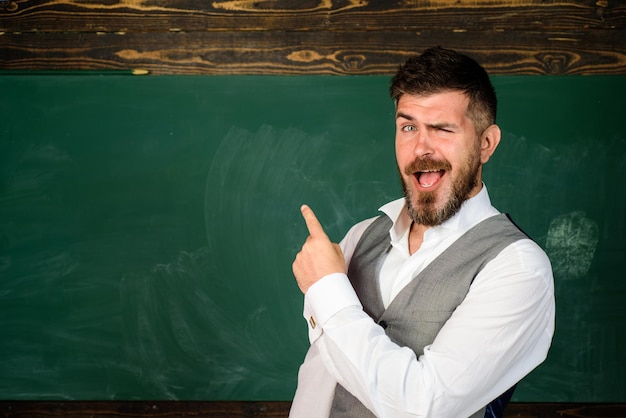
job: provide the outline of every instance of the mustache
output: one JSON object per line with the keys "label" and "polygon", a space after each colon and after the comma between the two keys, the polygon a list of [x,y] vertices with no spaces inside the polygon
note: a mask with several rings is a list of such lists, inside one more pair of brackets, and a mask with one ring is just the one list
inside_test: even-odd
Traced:
{"label": "mustache", "polygon": [[417,172],[428,171],[448,171],[452,169],[451,164],[446,160],[435,160],[431,158],[422,158],[418,157],[411,163],[404,168],[404,173],[408,176],[412,175]]}

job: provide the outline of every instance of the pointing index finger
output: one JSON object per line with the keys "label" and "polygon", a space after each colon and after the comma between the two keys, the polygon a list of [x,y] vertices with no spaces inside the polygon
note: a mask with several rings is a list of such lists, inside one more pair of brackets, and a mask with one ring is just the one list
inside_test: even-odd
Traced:
{"label": "pointing index finger", "polygon": [[314,213],[311,208],[307,205],[301,205],[301,212],[307,226],[307,228],[311,237],[327,237],[327,236],[322,226]]}

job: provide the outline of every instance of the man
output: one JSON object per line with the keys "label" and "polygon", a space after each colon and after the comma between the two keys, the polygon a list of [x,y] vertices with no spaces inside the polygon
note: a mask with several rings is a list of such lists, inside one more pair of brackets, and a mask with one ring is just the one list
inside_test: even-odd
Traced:
{"label": "man", "polygon": [[482,179],[482,165],[489,161],[502,135],[496,123],[496,96],[486,71],[471,58],[451,50],[434,48],[406,61],[392,80],[391,95],[396,107],[396,158],[406,198],[383,205],[381,216],[356,224],[339,245],[331,243],[311,209],[306,205],[301,208],[310,235],[292,265],[295,278],[305,296],[304,315],[308,323],[311,346],[299,373],[298,386],[290,414],[294,417],[500,417],[516,383],[546,358],[554,330],[553,280],[550,264],[544,252],[492,206]]}

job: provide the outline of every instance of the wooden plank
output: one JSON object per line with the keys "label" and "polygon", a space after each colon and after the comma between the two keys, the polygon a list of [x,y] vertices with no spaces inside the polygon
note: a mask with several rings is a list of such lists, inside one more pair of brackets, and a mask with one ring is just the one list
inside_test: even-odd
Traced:
{"label": "wooden plank", "polygon": [[[272,418],[287,417],[290,405],[289,401],[274,401],[270,402],[252,401],[98,401],[7,401],[0,401],[0,416],[7,418],[46,418],[64,416],[70,416],[75,418],[142,417],[166,417],[170,418],[185,417],[229,417],[246,418],[251,417]],[[505,418],[611,418],[626,416],[626,404],[545,403],[511,403],[505,411]]]}
{"label": "wooden plank", "polygon": [[0,32],[121,32],[214,31],[381,31],[464,30],[537,30],[624,29],[626,25],[626,3],[605,0],[562,0],[557,2],[537,0],[477,0],[466,2],[451,0],[431,0],[427,2],[408,2],[401,0],[374,2],[355,0],[312,0],[290,1],[286,0],[268,1],[242,0],[202,1],[196,0],[126,1],[113,2],[101,1],[78,2],[74,0],[2,0],[0,8]]}
{"label": "wooden plank", "polygon": [[560,32],[532,31],[489,31],[485,32],[457,31],[390,32],[386,31],[362,32],[192,32],[103,34],[89,33],[5,33],[0,36],[0,70],[75,70],[144,69],[153,74],[281,74],[388,75],[394,73],[398,64],[404,61],[408,55],[434,45],[440,45],[460,50],[471,55],[484,65],[491,74],[626,74],[626,31],[601,30]]}
{"label": "wooden plank", "polygon": [[214,417],[218,418],[233,417],[242,418],[251,417],[274,418],[288,416],[290,402],[276,402],[196,401],[158,401],[154,402],[146,401],[0,401],[0,415],[5,418],[42,418],[68,416],[75,418],[142,417],[166,417],[170,418],[183,417]]}
{"label": "wooden plank", "polygon": [[442,45],[472,53],[494,74],[624,74],[626,70],[625,56],[626,3],[601,0],[566,0],[547,2],[543,0],[476,0],[469,2],[442,0],[414,3],[398,0],[371,2],[359,0],[314,0],[288,1],[220,0],[209,2],[201,0],[124,1],[28,0],[0,0],[0,70],[94,70],[144,68],[158,74],[391,74],[409,51],[418,51],[433,45]]}

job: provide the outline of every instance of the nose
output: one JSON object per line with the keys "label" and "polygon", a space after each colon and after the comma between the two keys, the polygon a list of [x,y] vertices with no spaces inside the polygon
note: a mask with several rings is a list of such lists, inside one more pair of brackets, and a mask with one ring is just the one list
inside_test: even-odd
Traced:
{"label": "nose", "polygon": [[432,155],[434,153],[433,142],[427,130],[421,129],[416,132],[414,139],[414,147],[413,152],[416,157],[423,157]]}

